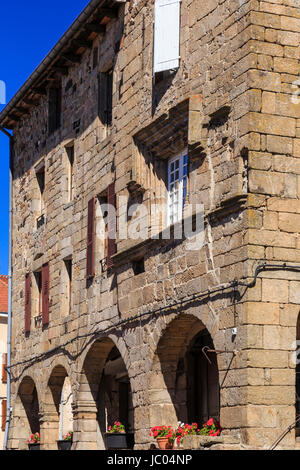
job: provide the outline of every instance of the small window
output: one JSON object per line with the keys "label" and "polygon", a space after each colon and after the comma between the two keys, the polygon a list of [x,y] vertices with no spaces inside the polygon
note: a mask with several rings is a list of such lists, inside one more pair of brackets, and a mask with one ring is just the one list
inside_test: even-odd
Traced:
{"label": "small window", "polygon": [[102,72],[99,74],[98,85],[99,102],[98,104],[99,110],[98,108],[98,113],[101,121],[104,126],[111,126],[112,122],[112,106],[113,84],[113,70],[111,69],[106,72]]}
{"label": "small window", "polygon": [[107,258],[108,236],[108,203],[107,194],[103,193],[97,198],[96,215],[96,222],[97,244],[97,253],[100,259],[101,269],[103,273],[106,269]]}
{"label": "small window", "polygon": [[44,215],[45,209],[44,202],[45,180],[45,165],[44,160],[36,169],[37,194],[38,199],[37,214],[37,228],[40,228],[45,222],[45,213]]}
{"label": "small window", "polygon": [[53,134],[56,130],[60,128],[61,124],[61,98],[62,92],[61,87],[57,87],[59,88],[51,88],[49,91],[49,106],[48,110],[49,128],[49,134]]}
{"label": "small window", "polygon": [[72,201],[74,197],[74,145],[73,145],[66,147],[67,157],[68,155],[67,166],[67,184],[68,198],[68,202]]}
{"label": "small window", "polygon": [[133,261],[132,265],[133,269],[134,275],[138,275],[145,272],[144,258],[141,258],[143,259]]}
{"label": "small window", "polygon": [[66,314],[69,315],[71,314],[72,302],[72,258],[64,260],[65,269],[66,289],[66,293],[65,291],[66,297]]}
{"label": "small window", "polygon": [[35,327],[37,327],[41,325],[42,319],[42,271],[38,271],[34,273],[33,280],[32,292],[33,314],[34,323]]}
{"label": "small window", "polygon": [[154,74],[161,72],[178,68],[180,59],[180,6],[181,0],[155,0],[154,27],[154,57],[153,62],[154,70]]}
{"label": "small window", "polygon": [[182,219],[183,210],[186,203],[188,187],[188,156],[186,151],[178,156],[169,160],[168,165],[168,224],[171,225]]}

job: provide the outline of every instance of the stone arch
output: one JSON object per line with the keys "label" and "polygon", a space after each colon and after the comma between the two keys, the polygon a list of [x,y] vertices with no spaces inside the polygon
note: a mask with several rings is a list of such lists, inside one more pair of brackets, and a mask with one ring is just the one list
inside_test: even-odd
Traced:
{"label": "stone arch", "polygon": [[11,422],[12,445],[12,449],[24,450],[28,450],[27,441],[32,433],[40,433],[40,420],[39,397],[36,385],[34,381],[30,376],[26,376],[22,380],[19,386],[14,405],[12,423]]}
{"label": "stone arch", "polygon": [[[200,300],[199,302],[195,301],[195,304],[175,314],[169,315],[163,315],[155,319],[155,324],[150,327],[155,330],[151,337],[149,344],[152,354],[151,362],[153,363],[157,355],[157,350],[159,342],[175,319],[182,318],[183,323],[185,318],[189,317],[189,323],[194,318],[194,327],[198,327],[199,330],[205,327],[213,339],[216,347],[219,348],[223,347],[224,339],[222,334],[219,334],[218,323],[218,318],[207,305],[203,304]],[[187,331],[187,341],[192,340],[195,330],[192,329]]]}
{"label": "stone arch", "polygon": [[77,395],[77,399],[74,405],[74,449],[91,450],[105,449],[105,434],[108,426],[113,424],[115,420],[120,420],[126,425],[127,431],[133,431],[133,412],[131,386],[126,364],[128,360],[124,343],[112,336],[99,338],[93,343],[87,352],[82,363],[82,368],[79,374],[79,389]]}
{"label": "stone arch", "polygon": [[71,382],[65,367],[61,365],[56,365],[52,371],[47,384],[46,392],[44,402],[43,417],[44,427],[43,425],[44,448],[47,449],[57,450],[57,441],[62,439],[64,434],[70,431],[73,431],[73,418],[72,414],[73,392]]}
{"label": "stone arch", "polygon": [[[203,356],[202,347],[208,345],[211,349],[215,349],[212,336],[202,321],[193,314],[184,313],[170,319],[163,329],[153,358],[152,367],[149,377],[150,427],[164,424],[176,426],[179,420],[183,422],[194,421],[199,418],[198,423],[202,418],[199,412],[193,411],[191,403],[191,387],[194,380],[195,367],[202,367],[207,375],[206,363],[207,359]],[[216,355],[212,354],[211,359],[213,370],[208,376],[213,380],[218,410],[213,414],[218,418],[220,404],[219,397],[219,375]],[[199,363],[191,367],[192,355],[201,343],[201,348],[197,355]],[[198,372],[198,382],[200,377],[202,372]]]}

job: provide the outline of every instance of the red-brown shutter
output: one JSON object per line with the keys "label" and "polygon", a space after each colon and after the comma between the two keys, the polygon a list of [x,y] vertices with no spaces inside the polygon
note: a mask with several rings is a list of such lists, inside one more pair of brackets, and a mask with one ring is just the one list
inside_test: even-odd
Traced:
{"label": "red-brown shutter", "polygon": [[5,353],[3,354],[2,355],[2,383],[6,384],[7,382],[7,368],[6,370],[7,364],[7,354]]}
{"label": "red-brown shutter", "polygon": [[94,249],[95,243],[95,202],[96,198],[94,197],[89,201],[88,206],[88,212],[87,235],[87,259],[86,278],[90,278],[94,277],[95,273]]}
{"label": "red-brown shutter", "polygon": [[42,324],[46,326],[49,322],[49,263],[47,263],[42,266]]}
{"label": "red-brown shutter", "polygon": [[25,333],[29,333],[31,328],[31,278],[30,274],[27,274],[25,280]]}
{"label": "red-brown shutter", "polygon": [[116,207],[115,183],[113,183],[108,186],[108,196],[107,198],[109,207],[108,208],[108,231],[107,254],[107,269],[112,268],[114,264],[112,258],[111,260],[112,255],[116,253],[116,218],[115,211],[110,210],[110,206]]}
{"label": "red-brown shutter", "polygon": [[2,417],[1,428],[2,431],[5,431],[6,423],[6,414],[7,404],[7,400],[2,400],[1,413]]}

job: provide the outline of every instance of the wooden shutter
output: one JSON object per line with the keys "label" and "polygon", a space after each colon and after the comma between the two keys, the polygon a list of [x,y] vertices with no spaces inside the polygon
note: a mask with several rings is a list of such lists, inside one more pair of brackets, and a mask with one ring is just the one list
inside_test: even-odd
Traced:
{"label": "wooden shutter", "polygon": [[154,73],[161,72],[167,70],[174,69],[179,67],[180,51],[180,4],[181,0],[156,0],[155,4],[154,23],[154,57],[153,61],[154,65]]}
{"label": "wooden shutter", "polygon": [[96,198],[94,197],[89,201],[88,206],[88,212],[87,235],[87,261],[86,278],[90,278],[94,277],[95,273],[94,251],[95,241],[95,202]]}
{"label": "wooden shutter", "polygon": [[25,333],[29,333],[31,328],[31,278],[30,274],[27,274],[25,280]]}
{"label": "wooden shutter", "polygon": [[49,274],[49,263],[47,263],[42,266],[42,324],[45,325],[49,324],[49,281],[50,283]]}
{"label": "wooden shutter", "polygon": [[5,103],[6,105],[6,85],[4,81],[0,80],[0,104],[4,105]]}
{"label": "wooden shutter", "polygon": [[5,431],[6,423],[6,416],[7,404],[7,400],[2,400],[1,411],[1,418],[2,416],[1,425],[1,430],[4,431]]}
{"label": "wooden shutter", "polygon": [[7,382],[7,368],[6,370],[7,364],[7,354],[5,353],[3,354],[2,355],[2,383],[6,384]]}
{"label": "wooden shutter", "polygon": [[116,202],[115,187],[114,182],[108,186],[108,198],[107,196],[108,204],[108,228],[107,251],[107,268],[109,269],[113,267],[113,262],[111,256],[116,253],[116,210],[115,212],[116,206]]}

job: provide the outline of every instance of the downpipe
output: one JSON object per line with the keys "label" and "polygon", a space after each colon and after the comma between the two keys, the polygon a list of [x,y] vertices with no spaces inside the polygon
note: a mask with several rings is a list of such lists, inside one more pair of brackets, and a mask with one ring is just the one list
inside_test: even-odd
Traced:
{"label": "downpipe", "polygon": [[12,215],[12,198],[13,186],[12,182],[13,162],[13,136],[7,130],[0,126],[0,130],[9,138],[9,185],[9,248],[8,271],[8,314],[7,337],[7,404],[6,419],[4,441],[3,446],[3,450],[7,450],[8,434],[11,416],[11,372],[10,368],[11,364],[11,332],[12,310]]}

